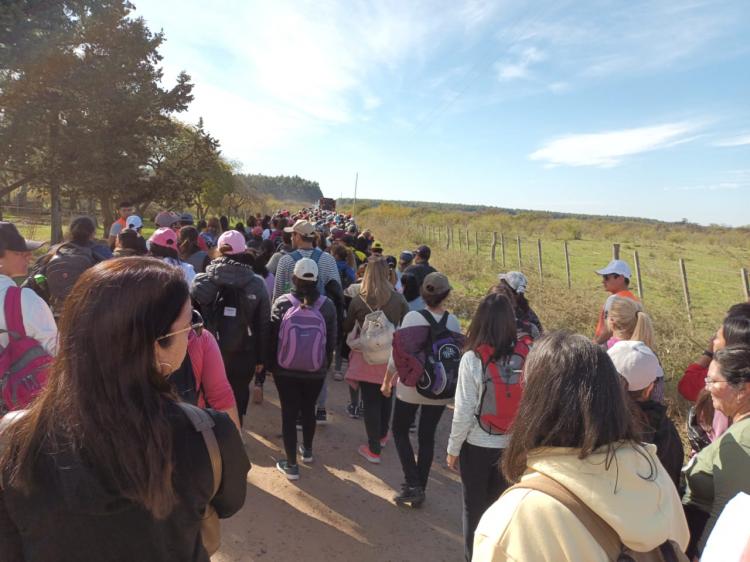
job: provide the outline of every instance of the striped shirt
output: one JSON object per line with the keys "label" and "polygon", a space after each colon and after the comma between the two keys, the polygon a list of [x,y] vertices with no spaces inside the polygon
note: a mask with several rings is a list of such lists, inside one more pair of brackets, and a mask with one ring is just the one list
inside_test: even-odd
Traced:
{"label": "striped shirt", "polygon": [[[279,297],[290,292],[292,287],[292,280],[295,263],[294,258],[289,254],[285,254],[280,259],[277,266],[274,286],[273,303]],[[335,280],[340,286],[341,280],[335,258],[330,254],[323,252],[317,263],[320,277],[324,288],[331,280]],[[308,258],[312,255],[314,249],[298,249],[301,255]]]}

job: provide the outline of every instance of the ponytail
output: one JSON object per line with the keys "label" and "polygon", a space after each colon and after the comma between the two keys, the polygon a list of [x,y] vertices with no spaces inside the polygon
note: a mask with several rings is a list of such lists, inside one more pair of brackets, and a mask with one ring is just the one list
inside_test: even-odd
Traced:
{"label": "ponytail", "polygon": [[636,324],[630,339],[643,342],[647,346],[653,350],[654,339],[654,335],[652,322],[650,316],[640,309],[636,314]]}

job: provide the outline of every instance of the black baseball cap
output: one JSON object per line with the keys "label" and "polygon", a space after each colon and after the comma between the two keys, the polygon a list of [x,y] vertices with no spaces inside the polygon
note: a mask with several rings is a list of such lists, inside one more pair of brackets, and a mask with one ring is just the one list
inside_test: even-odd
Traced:
{"label": "black baseball cap", "polygon": [[21,252],[34,251],[42,246],[47,242],[28,241],[21,235],[14,224],[9,222],[0,221],[0,249]]}
{"label": "black baseball cap", "polygon": [[420,245],[414,252],[414,254],[424,259],[429,259],[431,255],[431,251],[429,247],[425,245]]}

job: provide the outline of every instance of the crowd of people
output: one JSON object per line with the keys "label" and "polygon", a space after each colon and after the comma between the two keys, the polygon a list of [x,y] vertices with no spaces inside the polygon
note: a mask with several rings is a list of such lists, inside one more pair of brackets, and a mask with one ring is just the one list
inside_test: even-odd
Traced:
{"label": "crowd of people", "polygon": [[[26,240],[12,223],[0,222],[0,537],[0,561],[106,560],[205,561],[219,548],[218,519],[234,515],[244,504],[250,463],[241,437],[251,403],[263,403],[265,382],[271,377],[279,395],[284,456],[275,467],[289,481],[300,479],[299,463],[313,463],[316,428],[328,422],[328,382],[345,381],[349,388],[348,416],[363,420],[362,445],[352,452],[373,465],[381,464],[383,449],[392,438],[403,473],[403,484],[393,503],[418,510],[425,504],[436,447],[445,448],[447,467],[461,474],[464,559],[477,561],[750,560],[750,532],[741,515],[750,498],[750,302],[732,306],[703,354],[686,369],[677,389],[690,403],[688,455],[665,404],[665,384],[652,319],[630,287],[629,264],[617,259],[596,272],[608,294],[591,337],[560,331],[547,333],[527,297],[530,283],[521,271],[502,272],[478,304],[466,331],[448,308],[452,282],[432,265],[429,246],[392,253],[350,215],[314,208],[252,216],[231,228],[225,216],[196,222],[190,213],[159,212],[149,238],[131,203],[123,201],[105,242],[95,241],[95,222],[84,216],[71,222],[68,239],[34,260],[42,244]],[[454,411],[448,443],[436,443],[436,429],[449,405]]]}

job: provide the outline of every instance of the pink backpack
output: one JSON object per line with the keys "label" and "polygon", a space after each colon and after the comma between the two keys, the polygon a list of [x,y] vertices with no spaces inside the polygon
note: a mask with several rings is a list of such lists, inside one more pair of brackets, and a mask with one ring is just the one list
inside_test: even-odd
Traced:
{"label": "pink backpack", "polygon": [[7,289],[5,297],[4,310],[6,330],[0,329],[0,334],[4,333],[8,335],[8,343],[4,348],[0,346],[0,417],[11,411],[26,408],[42,389],[46,382],[50,364],[53,359],[37,340],[27,336],[23,323],[21,304],[21,288],[12,286]]}
{"label": "pink backpack", "polygon": [[279,333],[279,345],[277,355],[277,362],[280,368],[292,371],[311,372],[318,372],[324,367],[326,350],[326,324],[320,310],[327,297],[321,295],[312,307],[308,307],[290,293],[287,298],[293,305],[284,315],[281,321]]}

